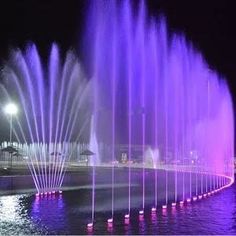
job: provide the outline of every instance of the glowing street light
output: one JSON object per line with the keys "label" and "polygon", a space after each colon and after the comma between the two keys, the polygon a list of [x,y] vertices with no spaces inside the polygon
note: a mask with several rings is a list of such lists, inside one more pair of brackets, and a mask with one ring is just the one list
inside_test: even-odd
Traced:
{"label": "glowing street light", "polygon": [[16,115],[18,111],[18,110],[17,106],[13,103],[8,103],[10,104],[7,104],[4,110],[6,114],[10,116],[10,145],[12,141],[12,119],[13,115]]}
{"label": "glowing street light", "polygon": [[[10,116],[10,144],[9,148],[12,148],[12,128],[13,126],[12,121],[13,115],[16,115],[18,111],[18,110],[17,106],[13,103],[10,103],[6,105],[4,110],[6,114]],[[11,164],[10,168],[12,169],[12,152],[8,152],[10,153]]]}
{"label": "glowing street light", "polygon": [[17,106],[13,103],[10,103],[6,105],[5,109],[5,113],[10,115],[14,115],[17,114],[18,110]]}

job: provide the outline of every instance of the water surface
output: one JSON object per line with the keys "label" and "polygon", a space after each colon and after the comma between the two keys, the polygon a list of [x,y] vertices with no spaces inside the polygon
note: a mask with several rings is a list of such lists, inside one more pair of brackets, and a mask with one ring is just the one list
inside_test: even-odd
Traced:
{"label": "water surface", "polygon": [[[99,207],[95,215],[96,220],[94,229],[91,233],[87,231],[86,226],[90,219],[90,208],[86,205],[90,196],[90,188],[64,192],[62,195],[53,196],[41,199],[29,194],[25,194],[9,196],[0,196],[0,235],[25,234],[122,234],[197,234],[236,234],[236,185],[234,184],[229,188],[223,191],[205,199],[174,209],[170,207],[167,211],[158,210],[156,215],[152,215],[148,209],[148,205],[143,219],[139,219],[138,213],[138,209],[134,208],[131,213],[130,224],[125,224],[124,219],[125,209],[125,200],[121,199],[115,203],[117,208],[114,218],[114,224],[112,228],[107,226],[106,221],[110,216],[109,205],[106,200],[109,193],[109,186],[98,186],[96,193],[96,202]],[[124,186],[120,185],[115,189],[122,192]],[[132,200],[135,201],[135,195]]]}

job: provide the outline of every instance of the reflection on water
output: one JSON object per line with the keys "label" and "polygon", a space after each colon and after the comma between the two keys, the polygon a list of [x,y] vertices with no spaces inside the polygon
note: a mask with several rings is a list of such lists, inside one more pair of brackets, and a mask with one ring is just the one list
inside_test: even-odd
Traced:
{"label": "reflection on water", "polygon": [[65,207],[62,195],[50,195],[45,198],[35,197],[35,201],[34,199],[32,206],[32,209],[30,213],[32,219],[37,222],[41,222],[41,223],[45,224],[49,221],[51,223],[47,225],[49,232],[54,233],[62,231],[66,228],[67,222],[66,214],[65,211]]}
{"label": "reflection on water", "polygon": [[[100,212],[96,213],[96,220],[94,230],[89,232],[87,231],[86,226],[90,216],[89,212],[81,211],[82,207],[83,199],[89,197],[85,190],[81,191],[65,192],[63,195],[51,196],[41,199],[34,196],[27,195],[5,196],[0,197],[0,235],[13,234],[89,234],[154,234],[236,234],[236,184],[220,193],[206,199],[182,206],[178,206],[175,208],[169,208],[165,210],[158,209],[155,215],[150,210],[146,210],[143,217],[139,217],[137,208],[132,210],[130,220],[125,222],[124,217],[124,211],[117,212],[114,217],[114,224],[111,226],[107,225],[106,220],[110,216],[110,212]],[[96,194],[102,195],[104,190],[102,190]]]}
{"label": "reflection on water", "polygon": [[34,223],[30,217],[28,213],[29,208],[28,207],[28,196],[26,195],[15,195],[13,196],[4,196],[0,197],[0,235],[25,234],[43,234],[48,231],[47,230],[41,226],[37,224],[37,222]]}
{"label": "reflection on water", "polygon": [[[0,212],[1,216],[4,215],[4,220],[7,222],[12,222],[17,221],[21,219],[21,212],[18,212],[22,209],[21,208],[17,206],[20,204],[19,197],[15,196],[4,196],[0,198]],[[3,214],[6,213],[8,214]]]}

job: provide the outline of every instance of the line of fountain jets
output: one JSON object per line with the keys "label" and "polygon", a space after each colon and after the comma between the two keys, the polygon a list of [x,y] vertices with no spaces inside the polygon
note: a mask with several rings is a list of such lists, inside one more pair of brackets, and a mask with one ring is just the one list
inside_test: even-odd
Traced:
{"label": "line of fountain jets", "polygon": [[[88,30],[90,34],[86,39],[91,48],[89,52],[94,74],[92,79],[88,81],[85,77],[77,58],[71,50],[67,53],[64,63],[60,62],[59,50],[56,44],[52,45],[48,69],[43,68],[36,46],[32,44],[28,45],[25,52],[18,49],[13,51],[9,62],[2,71],[4,80],[1,86],[2,101],[10,101],[14,96],[22,110],[20,118],[17,118],[13,131],[18,143],[31,143],[21,147],[27,155],[27,160],[37,191],[37,197],[53,194],[60,190],[66,170],[66,163],[78,147],[77,142],[90,130],[89,148],[94,152],[96,157],[92,164],[92,207],[91,220],[86,227],[93,228],[95,205],[96,166],[100,160],[97,140],[108,142],[112,148],[111,159],[115,162],[115,144],[121,142],[128,142],[128,211],[124,216],[126,221],[130,220],[131,200],[131,167],[132,145],[139,143],[142,147],[142,208],[139,212],[140,217],[144,215],[145,201],[145,148],[149,139],[152,146],[165,146],[162,151],[167,165],[167,151],[170,145],[173,149],[176,162],[180,148],[183,160],[187,151],[195,146],[204,160],[206,170],[200,164],[196,170],[189,168],[181,169],[177,163],[172,167],[175,172],[175,201],[171,203],[171,207],[202,199],[227,187],[233,182],[232,162],[233,154],[233,114],[230,94],[226,83],[221,80],[215,72],[211,72],[202,58],[186,41],[182,36],[174,36],[169,43],[165,22],[161,20],[148,22],[143,0],[140,5],[136,20],[129,1],[124,1],[119,7],[116,1],[112,1],[105,7],[98,1],[93,3],[88,15]],[[189,198],[178,201],[177,196],[177,175],[180,171],[195,174],[201,181],[201,191],[193,197],[191,191]],[[108,225],[113,223],[114,209],[114,165],[112,165],[112,196],[111,217],[107,221]],[[155,170],[155,205],[151,208],[151,213],[156,213],[157,205],[157,173],[159,166]],[[169,169],[165,168],[166,201],[162,208],[166,209],[168,205],[168,174]],[[207,176],[204,190],[203,188],[203,176]],[[120,142],[117,137],[123,137]],[[137,115],[136,121],[133,114]]]}

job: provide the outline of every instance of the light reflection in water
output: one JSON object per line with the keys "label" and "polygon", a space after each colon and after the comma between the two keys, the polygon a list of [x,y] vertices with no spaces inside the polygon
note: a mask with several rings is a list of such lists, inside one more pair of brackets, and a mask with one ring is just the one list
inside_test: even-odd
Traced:
{"label": "light reflection in water", "polygon": [[146,231],[146,224],[144,216],[139,216],[139,234],[146,235],[147,234]]}
{"label": "light reflection in water", "polygon": [[132,228],[131,224],[130,219],[125,219],[124,230],[125,234],[128,235],[132,234]]}
{"label": "light reflection in water", "polygon": [[117,234],[125,235],[138,234],[166,234],[170,235],[175,234],[234,234],[236,233],[236,190],[235,185],[224,191],[206,199],[181,206],[173,208],[170,206],[166,209],[157,208],[156,215],[151,213],[151,208],[147,208],[143,218],[139,219],[138,209],[131,212],[130,219],[124,219],[124,212],[121,212],[121,217],[114,216],[113,228],[107,228],[107,224],[106,220],[110,215],[97,213],[97,217],[102,220],[96,222],[91,232],[87,232],[86,223],[89,218],[88,214],[80,209],[83,198],[88,196],[82,191],[79,192],[73,191],[66,193],[61,196],[50,196],[43,198],[26,195],[8,196],[0,196],[0,235],[14,234],[16,235],[23,234],[27,235],[38,234]]}
{"label": "light reflection in water", "polygon": [[26,235],[33,234],[45,234],[46,230],[44,227],[42,227],[35,222],[35,223],[32,221],[28,214],[29,213],[28,196],[26,195],[13,195],[11,196],[1,196],[0,199],[0,235],[4,235],[13,234],[17,235],[22,234]]}
{"label": "light reflection in water", "polygon": [[4,196],[0,198],[0,218],[3,219],[8,222],[11,221],[17,221],[20,219],[21,219],[20,213],[20,209],[19,202],[20,204],[19,197],[15,196]]}
{"label": "light reflection in water", "polygon": [[[32,206],[31,217],[35,220],[40,221],[42,224],[47,225],[48,229],[57,232],[63,229],[63,230],[67,228],[67,222],[68,224],[67,218],[65,215],[65,204],[62,195],[48,195],[47,197],[43,197],[43,198],[39,197],[35,197],[35,199]],[[50,224],[47,223],[50,222]]]}

